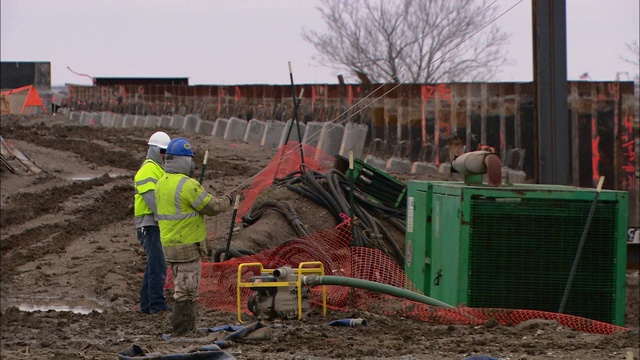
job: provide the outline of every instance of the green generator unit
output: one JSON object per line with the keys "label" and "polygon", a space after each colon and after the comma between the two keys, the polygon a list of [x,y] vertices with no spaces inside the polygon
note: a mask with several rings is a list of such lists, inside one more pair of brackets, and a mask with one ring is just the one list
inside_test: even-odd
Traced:
{"label": "green generator unit", "polygon": [[[552,185],[520,184],[498,187],[441,181],[409,181],[407,196],[406,256],[405,271],[410,280],[426,295],[454,306],[464,305],[475,308],[502,308],[558,312],[596,192],[594,189]],[[598,199],[564,308],[564,313],[624,326],[626,273],[626,251],[628,216],[628,192],[602,190]]]}

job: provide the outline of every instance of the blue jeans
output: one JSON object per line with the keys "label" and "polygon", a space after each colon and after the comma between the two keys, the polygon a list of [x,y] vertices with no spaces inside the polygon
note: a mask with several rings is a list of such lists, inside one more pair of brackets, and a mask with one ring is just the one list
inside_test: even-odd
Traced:
{"label": "blue jeans", "polygon": [[140,311],[144,313],[150,314],[169,309],[165,296],[164,287],[166,279],[167,265],[160,238],[159,226],[144,226],[137,229],[137,236],[146,253],[146,263],[144,275],[140,293]]}

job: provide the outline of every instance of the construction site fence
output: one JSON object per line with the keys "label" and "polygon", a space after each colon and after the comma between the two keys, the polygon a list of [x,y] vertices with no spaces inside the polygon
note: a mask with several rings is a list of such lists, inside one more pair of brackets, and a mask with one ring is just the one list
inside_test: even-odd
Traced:
{"label": "construction site fence", "polygon": [[[435,145],[438,154],[444,154],[449,139],[456,135],[463,138],[467,151],[475,150],[481,145],[489,145],[505,160],[510,149],[523,149],[525,154],[522,169],[530,180],[535,182],[537,170],[535,159],[538,152],[537,130],[535,124],[534,83],[520,83],[369,84],[296,84],[296,97],[303,90],[296,116],[303,124],[312,121],[354,122],[368,125],[365,149],[373,140],[381,139],[383,143],[381,158],[391,158],[401,144],[410,143],[409,150],[402,155],[412,161],[419,161],[424,145]],[[576,81],[568,83],[568,115],[570,142],[571,186],[596,187],[600,176],[605,176],[604,189],[630,191],[630,226],[638,226],[639,206],[638,192],[640,173],[637,154],[640,150],[638,96],[635,83],[628,81],[597,82]],[[288,120],[293,118],[293,88],[289,85],[129,85],[95,86],[68,85],[69,95],[62,105],[77,111],[110,111],[124,114],[147,115],[196,115],[205,120],[236,117],[247,120]]]}

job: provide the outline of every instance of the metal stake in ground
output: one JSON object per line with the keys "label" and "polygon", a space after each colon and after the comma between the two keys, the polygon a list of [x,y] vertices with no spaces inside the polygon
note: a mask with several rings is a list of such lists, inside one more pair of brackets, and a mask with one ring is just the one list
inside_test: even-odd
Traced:
{"label": "metal stake in ground", "polygon": [[[303,96],[304,92],[304,88],[302,88],[298,97],[294,105],[294,114],[297,114],[297,110],[300,104],[302,96]],[[291,131],[293,127],[293,123],[294,121],[292,117],[292,122],[290,126],[288,127],[287,132],[284,143],[285,146],[287,144],[290,137]],[[299,126],[299,123],[296,118],[297,129],[299,142],[301,144],[302,142],[302,138]],[[302,149],[301,147],[301,151],[302,153]],[[295,95],[294,98],[295,100]]]}
{"label": "metal stake in ground", "polygon": [[228,236],[225,252],[224,260],[228,260],[231,258],[230,253],[230,246],[235,222],[235,218],[237,214],[238,207],[240,199],[240,195],[237,195],[235,199],[233,212],[232,215],[231,220],[231,224]]}
{"label": "metal stake in ground", "polygon": [[581,254],[586,238],[590,225],[597,203],[598,199],[604,180],[604,176],[601,176],[597,187],[597,191],[591,205],[586,224],[581,237],[579,244],[569,276],[562,300],[559,308],[558,313],[563,313],[573,280]]}
{"label": "metal stake in ground", "polygon": [[289,68],[292,91],[293,105],[293,115],[290,126],[286,130],[286,135],[284,143],[281,149],[282,153],[279,162],[278,160],[278,165],[274,174],[274,180],[278,175],[282,161],[282,157],[284,154],[294,123],[295,122],[297,129],[300,153],[301,155],[301,164],[304,164],[304,157],[302,145],[302,136],[297,115],[299,105],[304,92],[304,88],[301,89],[300,95],[298,99],[296,99],[295,92],[295,84],[294,84],[291,66],[291,62],[289,62]]}
{"label": "metal stake in ground", "polygon": [[[293,126],[294,120],[297,128],[300,149],[301,159],[301,163],[304,164],[304,156],[302,146],[302,135],[300,129],[299,122],[297,114],[298,110],[298,106],[301,101],[297,100],[296,101],[295,86],[292,73],[291,61],[288,62],[289,69],[291,86],[292,90],[292,96],[294,108],[293,111],[293,116],[291,126]],[[301,98],[304,90],[304,87],[301,92],[300,98]],[[287,139],[288,141],[288,136]]]}

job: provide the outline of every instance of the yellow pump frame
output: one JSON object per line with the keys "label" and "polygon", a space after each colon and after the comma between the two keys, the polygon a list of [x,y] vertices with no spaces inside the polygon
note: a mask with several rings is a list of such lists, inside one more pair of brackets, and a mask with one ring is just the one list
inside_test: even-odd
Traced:
{"label": "yellow pump frame", "polygon": [[[300,263],[297,269],[293,268],[294,272],[297,276],[296,282],[281,281],[262,283],[242,282],[242,269],[246,267],[255,266],[260,266],[260,275],[267,274],[272,275],[275,269],[265,269],[261,263],[256,262],[254,263],[243,263],[238,266],[237,283],[237,315],[239,323],[243,323],[242,319],[241,298],[241,288],[248,287],[281,287],[296,286],[297,290],[298,320],[302,320],[302,275],[315,275],[324,276],[324,265],[320,262],[304,262]],[[326,288],[323,284],[322,289],[323,315],[326,316]],[[309,266],[316,266],[314,267],[307,267]]]}

